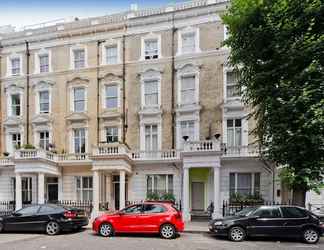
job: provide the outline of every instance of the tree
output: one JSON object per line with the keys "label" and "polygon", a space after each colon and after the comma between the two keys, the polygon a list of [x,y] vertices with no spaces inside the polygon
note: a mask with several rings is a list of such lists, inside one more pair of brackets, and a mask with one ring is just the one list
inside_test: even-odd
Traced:
{"label": "tree", "polygon": [[254,108],[252,112],[257,124],[254,132],[264,149],[264,153],[267,158],[283,168],[282,174],[283,180],[290,184],[293,191],[293,203],[304,206],[306,190],[316,190],[323,183],[324,169],[324,0],[232,0],[231,4],[222,18],[230,34],[225,43],[230,49],[229,61],[231,65],[239,65],[238,69],[240,76],[239,84],[244,88],[244,100]]}

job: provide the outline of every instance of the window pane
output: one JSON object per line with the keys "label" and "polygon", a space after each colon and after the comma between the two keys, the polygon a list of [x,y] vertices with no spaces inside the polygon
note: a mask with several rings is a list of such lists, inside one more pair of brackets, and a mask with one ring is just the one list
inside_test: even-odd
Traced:
{"label": "window pane", "polygon": [[83,68],[85,67],[85,52],[82,48],[82,50],[74,50],[74,65],[76,69]]}
{"label": "window pane", "polygon": [[160,205],[150,204],[145,204],[144,207],[144,213],[162,213],[166,210],[165,209],[164,207]]}
{"label": "window pane", "polygon": [[49,59],[48,55],[41,55],[40,57],[39,55],[40,71],[41,73],[46,72],[50,71],[49,70]]}
{"label": "window pane", "polygon": [[158,58],[158,41],[155,39],[151,39],[153,40],[145,40],[145,59],[153,59]]}
{"label": "window pane", "polygon": [[194,103],[195,101],[195,76],[184,76],[186,77],[182,77],[181,84],[181,103],[183,104],[187,104]]}
{"label": "window pane", "polygon": [[107,143],[119,142],[118,141],[118,127],[107,127],[106,130],[106,139]]}
{"label": "window pane", "polygon": [[118,105],[118,89],[117,85],[112,85],[114,86],[106,86],[106,108],[116,108]]}
{"label": "window pane", "polygon": [[185,53],[195,52],[195,33],[193,32],[191,33],[186,33],[182,35],[182,52]]}
{"label": "window pane", "polygon": [[111,47],[106,47],[106,60],[107,64],[116,64],[117,62],[117,46],[109,46]]}
{"label": "window pane", "polygon": [[83,112],[85,109],[85,89],[83,88],[75,88],[74,91],[74,111],[77,112]]}
{"label": "window pane", "polygon": [[144,86],[145,104],[145,105],[149,106],[153,105],[157,105],[158,103],[158,81],[156,80],[151,80],[149,81],[145,81]]}
{"label": "window pane", "polygon": [[252,180],[251,173],[238,173],[237,176],[237,193],[244,195],[248,195],[251,194],[252,182]]}
{"label": "window pane", "polygon": [[39,92],[39,96],[40,112],[43,113],[48,113],[49,111],[49,91],[41,91]]}
{"label": "window pane", "polygon": [[256,211],[253,215],[258,216],[260,216],[262,218],[280,218],[281,216],[281,214],[279,208],[273,207],[270,207],[266,208],[261,208]]}
{"label": "window pane", "polygon": [[283,214],[283,217],[288,218],[300,218],[307,217],[307,212],[303,210],[296,207],[281,207],[281,210]]}
{"label": "window pane", "polygon": [[12,75],[16,75],[20,73],[20,59],[18,58],[14,58],[16,59],[12,59],[11,62],[11,71]]}
{"label": "window pane", "polygon": [[16,94],[11,96],[11,102],[12,108],[11,106],[12,111],[12,115],[15,116],[20,116],[21,114],[21,108],[20,95],[18,94]]}

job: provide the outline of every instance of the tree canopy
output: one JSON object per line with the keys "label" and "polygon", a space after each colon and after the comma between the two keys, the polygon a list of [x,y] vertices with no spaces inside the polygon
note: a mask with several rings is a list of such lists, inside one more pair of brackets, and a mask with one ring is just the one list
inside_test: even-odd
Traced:
{"label": "tree canopy", "polygon": [[224,43],[230,48],[230,55],[229,62],[238,68],[240,75],[239,83],[244,89],[244,100],[253,106],[254,116],[257,122],[255,133],[266,150],[265,155],[279,166],[283,166],[286,179],[295,193],[304,193],[311,189],[317,189],[323,180],[324,172],[324,19],[324,0],[232,0],[227,12],[223,17],[223,21],[228,28],[230,36]]}

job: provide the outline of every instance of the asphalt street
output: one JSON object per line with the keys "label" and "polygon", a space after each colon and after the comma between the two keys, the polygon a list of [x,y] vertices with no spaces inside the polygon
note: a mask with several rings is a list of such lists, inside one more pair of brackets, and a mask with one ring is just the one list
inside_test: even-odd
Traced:
{"label": "asphalt street", "polygon": [[120,235],[110,238],[103,238],[93,234],[91,230],[84,230],[79,232],[61,234],[57,236],[49,236],[41,234],[0,234],[0,250],[36,250],[40,249],[57,250],[100,250],[104,249],[115,250],[163,250],[169,249],[186,250],[205,250],[226,249],[245,250],[243,249],[271,250],[292,249],[296,250],[311,249],[324,249],[324,239],[323,237],[317,245],[310,245],[304,244],[298,241],[276,240],[249,240],[237,243],[231,242],[226,239],[217,238],[208,234],[196,234],[184,233],[178,238],[171,240],[164,240],[155,235]]}

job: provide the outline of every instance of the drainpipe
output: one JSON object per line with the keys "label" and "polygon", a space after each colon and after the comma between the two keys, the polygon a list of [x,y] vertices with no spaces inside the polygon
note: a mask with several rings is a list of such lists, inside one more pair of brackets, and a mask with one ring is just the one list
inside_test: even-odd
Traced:
{"label": "drainpipe", "polygon": [[122,117],[122,143],[125,144],[126,142],[126,135],[128,126],[127,124],[127,120],[126,99],[126,61],[125,63],[126,57],[125,53],[126,51],[126,36],[127,26],[125,23],[124,28],[124,33],[122,39],[122,48],[123,52],[122,67],[122,89],[123,89],[122,93],[123,97],[123,101],[122,106],[123,106]]}
{"label": "drainpipe", "polygon": [[171,129],[172,145],[172,149],[175,149],[175,127],[176,129],[175,122],[175,94],[174,96],[175,90],[175,54],[174,56],[175,42],[174,43],[175,34],[176,30],[174,22],[174,13],[172,13],[172,41],[171,45],[172,43],[171,49],[172,47],[171,58],[171,101],[172,109],[171,107],[172,124]]}
{"label": "drainpipe", "polygon": [[26,98],[26,109],[27,107],[26,114],[26,144],[29,144],[29,108],[30,104],[29,103],[29,99],[30,77],[29,73],[30,74],[29,64],[30,56],[29,43],[26,39],[25,43],[26,47],[26,91],[27,89]]}
{"label": "drainpipe", "polygon": [[104,43],[104,40],[98,40],[97,43],[97,61],[96,65],[97,67],[96,71],[97,85],[97,105],[96,109],[97,117],[97,146],[100,142],[100,105],[100,74],[99,76],[100,70],[100,46],[103,41]]}

